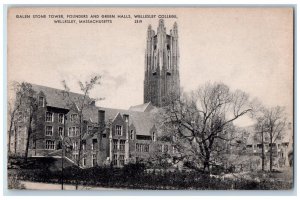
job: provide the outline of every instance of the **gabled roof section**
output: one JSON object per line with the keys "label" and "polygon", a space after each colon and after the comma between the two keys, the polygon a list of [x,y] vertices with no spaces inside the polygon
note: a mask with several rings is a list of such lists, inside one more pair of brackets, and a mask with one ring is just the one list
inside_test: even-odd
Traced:
{"label": "gabled roof section", "polygon": [[[151,135],[151,130],[154,126],[155,122],[154,121],[154,116],[155,108],[149,101],[149,103],[133,106],[128,110],[110,108],[98,107],[94,105],[89,105],[83,109],[83,116],[84,120],[87,120],[94,123],[98,123],[98,111],[101,110],[105,111],[105,122],[108,122],[110,120],[114,120],[119,113],[122,117],[124,114],[129,115],[129,123],[134,125],[136,130],[136,134],[141,135]],[[47,104],[47,106],[66,109],[70,109],[72,105],[68,100],[68,97],[64,94],[63,90],[53,88],[34,84],[32,84],[32,88],[39,94],[41,91],[45,95]],[[82,94],[70,92],[70,96],[71,100],[75,102],[79,102],[83,96]],[[92,102],[94,100],[87,96],[88,101]]]}
{"label": "gabled roof section", "polygon": [[98,107],[97,106],[98,110],[101,110],[105,111],[105,121],[107,122],[110,120],[114,120],[117,115],[120,114],[121,116],[125,114],[128,115],[129,115],[129,123],[130,125],[133,124],[136,130],[136,134],[139,135],[150,135],[150,132],[154,125],[154,116],[152,113],[148,112],[141,112],[129,110],[116,109],[110,108]]}
{"label": "gabled roof section", "polygon": [[150,112],[153,108],[154,110],[154,107],[151,102],[149,102],[147,103],[134,106],[132,106],[128,109],[132,111],[143,112]]}
{"label": "gabled roof section", "polygon": [[[84,96],[84,95],[77,93],[69,92],[70,98],[64,93],[64,90],[58,89],[53,88],[39,85],[33,84],[31,84],[34,91],[35,90],[38,94],[41,92],[45,95],[47,104],[47,106],[55,107],[60,108],[69,109],[73,106],[72,105],[71,101],[75,102],[79,102]],[[92,102],[92,99],[90,97],[86,97],[89,102]]]}

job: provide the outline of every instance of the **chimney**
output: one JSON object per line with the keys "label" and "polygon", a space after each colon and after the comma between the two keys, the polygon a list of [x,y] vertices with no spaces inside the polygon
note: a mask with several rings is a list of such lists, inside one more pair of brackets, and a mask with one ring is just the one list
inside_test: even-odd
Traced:
{"label": "chimney", "polygon": [[105,125],[105,111],[103,110],[98,110],[98,119],[99,125]]}
{"label": "chimney", "polygon": [[128,123],[129,123],[129,115],[127,114],[123,114],[123,120]]}

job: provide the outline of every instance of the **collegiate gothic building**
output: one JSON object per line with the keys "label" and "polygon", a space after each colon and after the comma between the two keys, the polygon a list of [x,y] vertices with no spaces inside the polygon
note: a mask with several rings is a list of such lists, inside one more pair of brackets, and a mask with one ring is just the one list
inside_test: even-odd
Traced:
{"label": "collegiate gothic building", "polygon": [[[63,90],[32,84],[32,88],[36,93],[36,98],[38,102],[38,109],[33,119],[34,123],[32,134],[29,139],[29,156],[42,156],[61,157],[63,144],[67,150],[64,157],[74,163],[80,162],[80,166],[84,168],[97,166],[110,165],[117,167],[121,167],[128,163],[132,163],[150,160],[165,153],[174,157],[178,154],[176,147],[176,138],[161,141],[155,121],[157,111],[162,107],[170,103],[168,97],[178,98],[180,93],[179,68],[178,29],[176,21],[171,31],[167,35],[164,21],[160,19],[156,34],[150,24],[147,31],[147,45],[145,57],[144,103],[136,106],[132,106],[127,110],[97,107],[94,100],[88,97],[88,104],[83,111],[83,124],[81,133],[78,113],[78,106],[70,103],[82,98],[83,95],[70,92],[66,100]],[[13,154],[24,154],[27,142],[28,124],[28,117],[19,111],[15,123],[10,145]],[[255,156],[260,160],[258,156],[262,150],[262,144],[252,136],[243,137],[248,134],[242,128],[242,138],[233,143],[237,146],[226,144],[228,154],[243,154],[248,156]],[[288,153],[293,145],[292,136],[290,139],[282,138],[274,145],[273,154],[281,165],[287,165]],[[265,144],[265,153],[268,154],[268,144]],[[248,133],[255,133],[254,130],[249,129]],[[80,159],[78,158],[81,148]],[[293,130],[289,129],[291,134]]]}
{"label": "collegiate gothic building", "polygon": [[[65,153],[65,158],[74,163],[80,160],[80,167],[92,167],[98,165],[111,165],[120,167],[127,163],[133,163],[149,159],[153,156],[165,153],[171,154],[175,152],[175,148],[172,144],[172,141],[166,142],[159,141],[158,133],[154,118],[158,108],[167,104],[166,97],[171,94],[179,95],[179,72],[178,31],[176,22],[168,35],[165,30],[164,21],[160,20],[156,35],[150,24],[147,33],[147,45],[145,61],[144,100],[144,104],[133,106],[126,110],[97,107],[94,100],[88,97],[89,104],[83,111],[83,121],[82,132],[80,135],[80,126],[78,112],[78,106],[71,104],[84,97],[80,94],[70,92],[66,100],[64,92],[58,89],[32,84],[32,88],[36,93],[36,97],[38,101],[38,109],[34,118],[34,122],[33,133],[29,139],[29,156],[45,156],[60,157],[62,149],[62,141],[66,147],[70,147]],[[28,126],[26,122],[27,118],[23,113],[19,113],[18,119],[14,125],[15,129],[11,141],[11,147],[13,153],[20,154],[24,154],[27,141],[27,134]],[[82,153],[78,159],[80,148]]]}

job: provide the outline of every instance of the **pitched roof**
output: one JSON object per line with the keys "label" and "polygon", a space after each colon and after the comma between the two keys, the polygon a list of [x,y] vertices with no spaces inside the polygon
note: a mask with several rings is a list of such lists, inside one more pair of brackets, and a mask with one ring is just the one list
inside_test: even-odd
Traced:
{"label": "pitched roof", "polygon": [[134,125],[136,129],[136,134],[141,135],[150,135],[150,132],[152,128],[154,125],[154,117],[152,113],[146,112],[139,112],[130,110],[116,109],[110,108],[98,107],[97,106],[98,110],[101,110],[105,111],[105,121],[112,120],[113,120],[118,113],[119,113],[122,115],[124,114],[129,115],[129,123]]}
{"label": "pitched roof", "polygon": [[[155,107],[150,103],[143,104],[136,106],[131,107],[129,110],[109,108],[102,107],[98,107],[91,105],[83,109],[83,116],[84,120],[89,120],[94,123],[98,123],[98,111],[101,110],[105,111],[105,121],[108,122],[108,120],[113,120],[119,112],[121,115],[125,114],[129,115],[129,123],[134,125],[136,129],[136,134],[141,135],[150,135],[150,131],[154,126],[154,116],[153,112]],[[59,108],[70,109],[70,104],[67,96],[63,92],[63,90],[53,88],[39,85],[32,84],[33,89],[38,93],[43,92],[46,98],[47,106],[55,107]],[[72,101],[78,101],[84,96],[81,94],[70,92],[70,97]],[[88,97],[90,101],[93,99]]]}
{"label": "pitched roof", "polygon": [[129,109],[129,110],[134,111],[143,112],[147,112],[151,111],[154,107],[151,103],[152,102],[147,102],[149,103],[139,104],[141,105],[131,106]]}
{"label": "pitched roof", "polygon": [[[70,100],[75,102],[77,102],[84,97],[82,96],[84,95],[77,93],[69,92],[70,98],[70,99],[68,97],[66,93],[64,93],[64,90],[49,87],[33,84],[31,84],[33,89],[34,90],[39,94],[40,92],[44,93],[44,94],[46,98],[47,106],[55,107],[59,108],[70,109],[71,105]],[[89,97],[87,97],[89,101],[93,100]]]}

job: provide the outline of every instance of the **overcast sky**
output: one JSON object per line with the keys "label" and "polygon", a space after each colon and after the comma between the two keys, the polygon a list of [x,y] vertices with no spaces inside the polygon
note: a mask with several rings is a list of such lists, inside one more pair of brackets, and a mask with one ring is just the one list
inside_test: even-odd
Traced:
{"label": "overcast sky", "polygon": [[92,97],[102,97],[106,99],[98,103],[99,106],[127,109],[131,106],[143,103],[144,57],[146,43],[146,33],[149,23],[156,30],[158,23],[158,18],[150,19],[142,19],[143,23],[135,24],[133,19],[114,19],[112,24],[55,24],[51,19],[16,19],[16,14],[77,14],[131,14],[132,18],[134,14],[176,14],[178,19],[164,19],[168,33],[173,24],[177,20],[179,35],[180,65],[180,81],[184,91],[189,91],[194,89],[208,81],[214,82],[222,81],[233,89],[240,89],[261,100],[265,105],[270,106],[280,105],[288,107],[288,112],[292,114],[293,58],[293,14],[291,9],[267,8],[245,8],[223,9],[219,8],[185,9],[125,9],[79,9],[75,10],[58,8],[44,10],[35,8],[25,10],[17,9],[9,11],[8,32],[8,80],[24,81],[62,89],[61,81],[66,80],[72,91],[79,92],[78,80],[86,80],[93,74],[102,74],[102,85],[94,89],[91,94]]}

